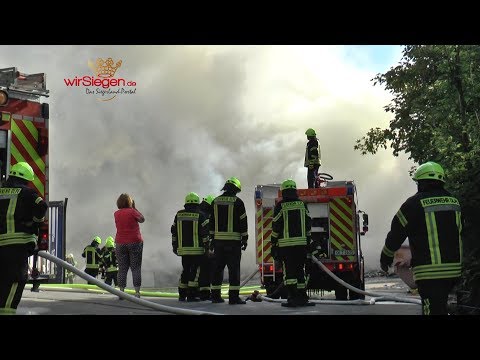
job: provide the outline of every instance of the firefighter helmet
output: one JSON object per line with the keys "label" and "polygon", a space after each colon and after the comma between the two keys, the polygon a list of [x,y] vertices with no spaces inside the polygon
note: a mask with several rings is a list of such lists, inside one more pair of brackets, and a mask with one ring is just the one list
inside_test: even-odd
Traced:
{"label": "firefighter helmet", "polygon": [[109,236],[108,236],[105,241],[105,246],[108,248],[113,248],[114,246],[114,241],[113,237]]}
{"label": "firefighter helmet", "polygon": [[198,194],[195,193],[195,192],[191,192],[187,194],[185,198],[185,203],[187,204],[189,203],[198,204],[200,203]]}
{"label": "firefighter helmet", "polygon": [[95,236],[93,239],[93,241],[98,243],[100,245],[102,241],[100,237],[99,236]]}
{"label": "firefighter helmet", "polygon": [[423,164],[418,167],[414,174],[412,179],[415,181],[422,180],[427,180],[429,179],[434,180],[438,180],[444,182],[445,174],[442,166],[437,163],[431,161]]}
{"label": "firefighter helmet", "polygon": [[213,195],[207,195],[204,199],[203,197],[203,201],[207,202],[210,206],[215,198],[215,196]]}
{"label": "firefighter helmet", "polygon": [[306,130],[305,135],[310,136],[308,137],[312,136],[316,136],[316,133],[314,129],[310,128]]}
{"label": "firefighter helmet", "polygon": [[295,181],[292,179],[288,179],[284,181],[283,181],[281,185],[281,189],[282,191],[288,189],[297,189]]}
{"label": "firefighter helmet", "polygon": [[33,181],[34,179],[34,172],[32,168],[28,163],[24,162],[18,162],[11,167],[9,175],[24,179],[28,181]]}
{"label": "firefighter helmet", "polygon": [[234,177],[229,178],[226,182],[227,185],[229,183],[232,184],[240,191],[241,191],[241,184],[238,178]]}
{"label": "firefighter helmet", "polygon": [[74,257],[72,253],[71,253],[67,255],[68,260],[69,259],[73,259]]}

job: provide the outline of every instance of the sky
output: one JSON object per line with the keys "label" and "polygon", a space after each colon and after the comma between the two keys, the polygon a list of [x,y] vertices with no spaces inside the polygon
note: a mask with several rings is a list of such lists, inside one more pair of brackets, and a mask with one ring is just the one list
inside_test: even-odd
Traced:
{"label": "sky", "polygon": [[[180,259],[171,252],[170,227],[176,212],[183,207],[185,195],[192,190],[203,197],[208,194],[219,195],[225,180],[232,176],[239,177],[243,189],[239,196],[245,202],[249,224],[249,245],[242,258],[242,275],[248,275],[255,269],[254,188],[257,184],[277,183],[292,177],[299,187],[307,187],[306,170],[303,166],[306,128],[315,128],[323,156],[321,171],[331,174],[335,180],[354,180],[357,186],[359,206],[370,215],[370,231],[361,239],[367,270],[378,269],[380,252],[392,218],[404,200],[417,190],[407,172],[414,163],[404,154],[394,158],[389,149],[366,157],[353,150],[355,140],[360,138],[372,127],[387,127],[391,117],[383,109],[391,97],[381,86],[373,86],[372,78],[400,62],[402,48],[398,46],[225,46],[0,46],[0,68],[16,66],[23,73],[46,72],[50,97],[42,100],[50,104],[50,134],[49,147],[50,201],[68,198],[67,221],[67,252],[73,252],[81,267],[85,265],[80,255],[93,236],[115,236],[114,214],[117,196],[124,192],[131,194],[147,220],[140,227],[145,241],[143,271],[146,286],[154,277],[167,284],[176,284],[181,267]],[[98,101],[109,97],[95,93],[95,88],[66,86],[65,79],[94,74],[87,62],[109,57],[122,62],[115,75],[135,83],[133,94],[119,94],[111,101]]]}

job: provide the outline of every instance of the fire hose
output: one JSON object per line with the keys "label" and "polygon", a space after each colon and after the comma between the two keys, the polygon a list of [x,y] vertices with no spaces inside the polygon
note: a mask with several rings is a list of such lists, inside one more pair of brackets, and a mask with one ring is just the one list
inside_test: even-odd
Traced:
{"label": "fire hose", "polygon": [[[405,297],[399,297],[390,295],[371,292],[365,291],[354,287],[341,279],[332,272],[320,261],[314,257],[312,257],[312,261],[320,267],[324,271],[337,282],[348,289],[362,295],[370,296],[373,297],[369,300],[364,300],[360,299],[347,301],[329,300],[309,300],[314,303],[329,304],[335,304],[340,305],[344,304],[355,305],[372,305],[377,302],[384,301],[393,301],[397,302],[410,303],[414,304],[421,305],[421,299],[413,299]],[[271,302],[286,302],[286,299],[274,299],[264,296],[260,296],[263,300]]]}
{"label": "fire hose", "polygon": [[139,298],[116,289],[93,277],[80,270],[66,262],[44,251],[39,251],[38,255],[74,273],[85,280],[96,285],[106,291],[131,302],[160,311],[170,313],[182,315],[221,315],[223,314],[210,312],[186,309],[178,308],[159,304]]}

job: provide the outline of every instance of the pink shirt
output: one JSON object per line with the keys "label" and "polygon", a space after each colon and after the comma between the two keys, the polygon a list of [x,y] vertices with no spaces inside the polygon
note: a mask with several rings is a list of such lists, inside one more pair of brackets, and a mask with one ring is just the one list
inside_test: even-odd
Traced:
{"label": "pink shirt", "polygon": [[137,210],[133,208],[123,208],[118,210],[114,214],[115,222],[117,230],[115,242],[119,244],[137,243],[143,241],[140,231],[138,220],[142,217],[141,213]]}

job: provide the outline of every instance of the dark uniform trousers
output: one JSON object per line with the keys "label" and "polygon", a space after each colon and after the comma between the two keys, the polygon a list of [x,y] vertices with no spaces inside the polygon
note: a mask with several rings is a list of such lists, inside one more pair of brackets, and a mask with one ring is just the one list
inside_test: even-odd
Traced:
{"label": "dark uniform trousers", "polygon": [[458,281],[458,278],[448,278],[444,279],[417,280],[418,289],[422,302],[422,315],[448,315],[447,302],[448,304],[448,295]]}
{"label": "dark uniform trousers", "polygon": [[318,174],[319,166],[317,163],[312,170],[308,169],[307,174],[307,175],[308,188],[315,188],[316,184],[315,185],[315,180]]}
{"label": "dark uniform trousers", "polygon": [[213,277],[214,267],[214,257],[209,257],[207,253],[203,257],[202,262],[200,266],[199,285],[199,294],[201,300],[206,300],[210,299],[210,295],[211,285]]}
{"label": "dark uniform trousers", "polygon": [[117,280],[118,270],[110,271],[107,270],[106,273],[105,283],[110,286],[112,285],[112,282],[113,280],[114,286],[117,286]]}
{"label": "dark uniform trousers", "polygon": [[284,284],[286,285],[288,292],[288,301],[290,302],[299,297],[306,296],[302,293],[305,292],[305,273],[304,268],[306,260],[307,250],[307,246],[291,246],[287,247],[283,247],[279,248],[279,255],[283,262],[284,272]]}
{"label": "dark uniform trousers", "polygon": [[178,291],[180,299],[189,298],[194,298],[197,292],[198,286],[200,266],[205,255],[182,255],[182,265],[183,269],[180,278],[180,282]]}
{"label": "dark uniform trousers", "polygon": [[212,299],[217,299],[221,297],[221,286],[223,281],[224,269],[226,265],[228,269],[229,285],[229,301],[232,302],[239,298],[240,282],[241,245],[241,242],[236,240],[215,240],[215,269],[213,274],[212,287]]}
{"label": "dark uniform trousers", "polygon": [[32,253],[35,246],[33,242],[28,244],[23,244],[3,246],[0,247],[0,315],[5,314],[15,314],[21,299],[24,288],[28,278],[28,258]]}
{"label": "dark uniform trousers", "polygon": [[[98,276],[99,272],[99,267],[95,268],[86,268],[84,272],[91,276],[95,278]],[[88,283],[94,285],[94,283],[89,281],[87,281]]]}

